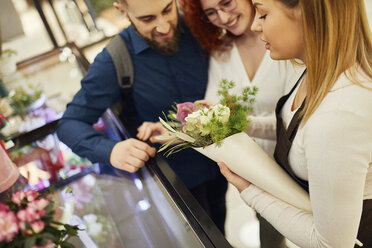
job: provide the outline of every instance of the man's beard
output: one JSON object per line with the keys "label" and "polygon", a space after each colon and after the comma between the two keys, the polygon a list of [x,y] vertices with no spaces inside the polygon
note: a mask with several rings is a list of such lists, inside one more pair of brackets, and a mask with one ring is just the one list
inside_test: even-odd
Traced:
{"label": "man's beard", "polygon": [[132,24],[134,28],[137,32],[153,49],[161,53],[166,55],[170,55],[178,51],[180,36],[180,32],[177,24],[177,26],[170,24],[171,27],[170,27],[173,31],[173,36],[171,37],[165,38],[160,42],[158,42],[155,38],[156,36],[160,34],[154,29],[151,33],[151,39],[143,36],[138,30],[134,24],[132,22]]}

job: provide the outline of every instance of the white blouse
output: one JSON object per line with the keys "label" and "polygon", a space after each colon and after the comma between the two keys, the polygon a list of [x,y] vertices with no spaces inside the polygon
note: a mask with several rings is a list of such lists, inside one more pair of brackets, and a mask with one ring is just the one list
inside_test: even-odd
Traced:
{"label": "white blouse", "polygon": [[268,51],[266,53],[252,81],[247,74],[238,50],[234,43],[232,49],[218,57],[211,57],[209,68],[209,79],[205,99],[215,103],[219,101],[217,94],[219,82],[223,79],[235,82],[235,86],[230,93],[237,94],[241,94],[242,89],[248,86],[256,86],[258,90],[254,106],[254,112],[250,115],[251,123],[247,131],[249,135],[255,137],[256,142],[272,157],[276,142],[276,125],[275,110],[276,104],[280,97],[286,94],[292,87],[303,71],[303,68],[295,69],[291,63],[283,61],[278,62],[271,59]]}
{"label": "white blouse", "polygon": [[[285,236],[300,247],[353,247],[355,243],[361,215],[363,199],[372,199],[372,91],[351,83],[346,76],[342,75],[314,113],[304,126],[300,126],[289,153],[289,162],[292,169],[298,177],[309,182],[310,199],[313,213],[307,213],[275,198],[253,185],[242,191],[241,196],[246,203],[257,211]],[[281,113],[284,123],[288,126],[296,110],[291,111],[295,90],[284,106]],[[358,74],[359,80],[366,86],[372,88],[372,80]]]}

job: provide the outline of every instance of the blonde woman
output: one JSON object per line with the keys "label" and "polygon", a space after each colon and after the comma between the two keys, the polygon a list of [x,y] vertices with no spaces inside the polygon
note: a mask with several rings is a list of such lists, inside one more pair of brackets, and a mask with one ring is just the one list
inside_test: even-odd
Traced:
{"label": "blonde woman", "polygon": [[367,247],[372,247],[372,82],[372,39],[368,24],[363,0],[252,0],[257,13],[251,30],[258,32],[273,59],[299,59],[306,65],[307,71],[290,92],[279,100],[276,110],[277,120],[277,144],[274,156],[277,162],[304,188],[309,191],[313,213],[305,212],[275,198],[229,171],[224,163],[219,163],[223,175],[239,190],[244,201],[258,212],[285,236],[300,247],[354,247],[357,237]]}

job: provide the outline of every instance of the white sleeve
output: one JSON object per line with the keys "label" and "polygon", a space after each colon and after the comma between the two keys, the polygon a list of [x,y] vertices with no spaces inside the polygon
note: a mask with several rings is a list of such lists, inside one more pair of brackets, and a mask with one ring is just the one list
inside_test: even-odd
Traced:
{"label": "white sleeve", "polygon": [[249,116],[251,122],[246,131],[246,132],[249,136],[264,139],[272,140],[276,141],[276,117],[274,112],[273,111],[270,115],[264,116],[252,116],[254,115]]}
{"label": "white sleeve", "polygon": [[249,187],[242,192],[241,196],[246,203],[257,211],[285,236],[290,240],[301,247],[332,247],[345,248],[353,247],[355,243],[362,210],[363,194],[372,151],[372,132],[370,124],[370,118],[345,111],[329,112],[312,117],[304,128],[304,147],[308,173],[311,204],[313,213],[311,214],[291,206],[277,199],[255,187]]}

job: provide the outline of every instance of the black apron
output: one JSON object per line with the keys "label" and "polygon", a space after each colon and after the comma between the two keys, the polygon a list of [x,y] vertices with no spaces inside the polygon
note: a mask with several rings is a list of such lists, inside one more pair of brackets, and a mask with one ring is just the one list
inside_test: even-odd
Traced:
{"label": "black apron", "polygon": [[[277,137],[277,143],[275,148],[274,157],[276,161],[298,184],[304,189],[309,192],[308,182],[297,177],[291,168],[289,164],[288,157],[293,141],[295,137],[302,118],[299,117],[299,115],[304,106],[305,100],[302,104],[293,117],[289,125],[287,130],[280,115],[280,113],[285,103],[289,97],[293,92],[303,77],[306,72],[306,70],[301,76],[295,85],[290,92],[286,95],[279,99],[276,107],[277,131],[276,129]],[[363,248],[372,248],[372,199],[368,199],[363,201],[363,208],[357,239],[363,243]]]}

